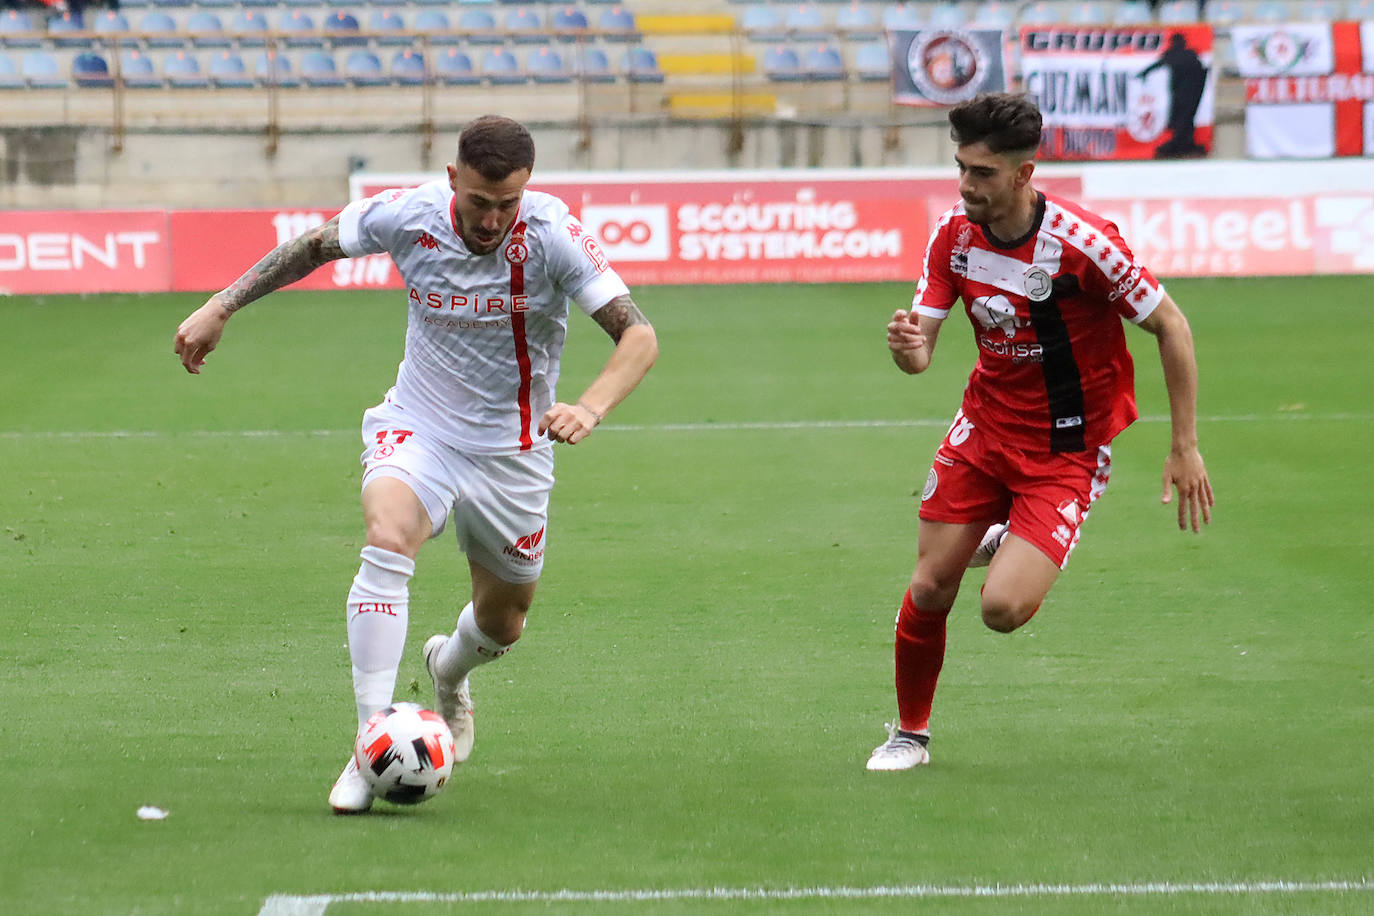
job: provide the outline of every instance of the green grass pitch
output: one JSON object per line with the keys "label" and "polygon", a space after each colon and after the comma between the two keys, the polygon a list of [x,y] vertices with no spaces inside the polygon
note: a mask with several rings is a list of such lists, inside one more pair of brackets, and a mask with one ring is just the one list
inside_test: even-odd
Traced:
{"label": "green grass pitch", "polygon": [[[970,573],[952,619],[929,768],[905,774],[866,774],[862,765],[893,715],[891,624],[914,558],[916,497],[975,355],[965,319],[954,315],[927,375],[907,378],[890,365],[882,326],[911,297],[908,285],[645,288],[636,297],[659,331],[662,357],[646,382],[586,444],[559,450],[547,566],[525,638],[508,657],[473,676],[479,727],[475,755],[434,803],[334,818],[324,798],[346,755],[354,726],[342,608],[361,542],[357,421],[395,376],[406,306],[400,293],[278,294],[236,317],[202,377],[187,377],[171,352],[172,331],[200,296],[0,298],[0,912],[11,913],[867,913],[1360,913],[1374,908],[1374,573],[1374,441],[1373,278],[1172,282],[1194,329],[1201,368],[1201,442],[1219,500],[1211,529],[1183,535],[1158,499],[1168,414],[1153,338],[1130,328],[1143,419],[1117,440],[1113,478],[1066,573],[1035,620],[1009,637],[982,628],[975,604],[982,573]],[[411,631],[396,698],[431,700],[417,649],[429,633],[449,629],[466,596],[465,565],[447,534],[423,549],[412,591]],[[593,323],[574,313],[561,391],[574,396],[605,360],[610,346]],[[880,887],[931,888],[932,899],[836,896]],[[761,890],[757,898],[704,897],[714,888]],[[163,822],[136,819],[141,804],[170,810]],[[1028,887],[1028,897],[976,891]]]}

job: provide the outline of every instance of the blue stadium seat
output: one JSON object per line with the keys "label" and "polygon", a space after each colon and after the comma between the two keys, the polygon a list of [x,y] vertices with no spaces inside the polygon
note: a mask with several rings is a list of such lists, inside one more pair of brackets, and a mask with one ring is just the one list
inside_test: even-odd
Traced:
{"label": "blue stadium seat", "polygon": [[307,87],[320,88],[341,87],[347,85],[346,80],[339,72],[333,56],[327,52],[317,49],[304,52],[300,62],[300,78]]}
{"label": "blue stadium seat", "polygon": [[191,4],[193,8],[204,9],[227,9],[237,7],[238,0],[192,0]]}
{"label": "blue stadium seat", "polygon": [[1113,25],[1147,25],[1153,22],[1153,16],[1149,3],[1144,0],[1122,0],[1116,7],[1112,20]]}
{"label": "blue stadium seat", "polygon": [[82,34],[87,30],[81,16],[74,16],[69,12],[65,12],[60,16],[56,16],[48,20],[47,28],[48,36],[55,48],[84,48],[91,46],[91,40]]}
{"label": "blue stadium seat", "polygon": [[201,68],[198,60],[193,53],[183,50],[178,50],[169,54],[163,61],[163,75],[169,85],[173,88],[197,89],[208,88],[210,82]]}
{"label": "blue stadium seat", "polygon": [[177,8],[188,7],[192,5],[192,0],[151,0],[150,5],[159,8]]}
{"label": "blue stadium seat", "polygon": [[61,73],[56,56],[50,51],[39,49],[30,49],[24,55],[19,69],[29,88],[66,88],[69,82]]}
{"label": "blue stadium seat", "polygon": [[286,33],[285,40],[286,47],[322,47],[324,43],[323,38],[317,31],[313,20],[310,15],[300,10],[292,10],[282,14],[279,24],[279,31]]}
{"label": "blue stadium seat", "polygon": [[235,15],[228,27],[229,32],[237,34],[240,47],[260,47],[265,45],[265,38],[261,37],[268,31],[266,16],[261,11],[253,9],[241,9]]}
{"label": "blue stadium seat", "polygon": [[1160,4],[1157,10],[1157,19],[1162,24],[1185,24],[1196,23],[1200,21],[1200,15],[1198,3],[1194,0],[1168,0]]}
{"label": "blue stadium seat", "polygon": [[531,8],[523,6],[508,10],[503,20],[504,29],[512,35],[512,40],[518,43],[537,43],[546,40],[541,33],[543,29],[543,23],[539,14]]}
{"label": "blue stadium seat", "polygon": [[872,42],[855,46],[854,51],[854,69],[859,79],[863,81],[877,82],[881,81],[886,82],[891,80],[891,65],[889,49],[886,42]]}
{"label": "blue stadium seat", "polygon": [[812,81],[843,81],[846,77],[846,71],[842,55],[835,46],[828,43],[809,47],[803,60],[803,69],[807,78]]}
{"label": "blue stadium seat", "polygon": [[627,80],[633,83],[661,83],[665,81],[665,76],[653,51],[643,46],[635,46],[627,49],[623,61],[622,70]]}
{"label": "blue stadium seat", "polygon": [[0,53],[0,89],[21,89],[26,88],[24,80],[18,68],[8,54]]}
{"label": "blue stadium seat", "polygon": [[249,73],[241,55],[236,51],[225,49],[212,55],[207,69],[211,84],[219,88],[252,88],[255,84],[253,77]]}
{"label": "blue stadium seat", "polygon": [[447,85],[475,85],[481,81],[468,54],[454,47],[449,47],[436,57],[434,72],[437,80]]}
{"label": "blue stadium seat", "polygon": [[107,59],[102,54],[88,51],[77,54],[72,60],[71,65],[72,80],[79,86],[84,87],[105,88],[113,86],[114,81],[111,75]]}
{"label": "blue stadium seat", "polygon": [[628,10],[623,7],[617,5],[604,10],[598,18],[597,23],[597,29],[603,33],[606,40],[617,41],[638,42],[641,37],[634,15]]}
{"label": "blue stadium seat", "polygon": [[161,88],[162,82],[155,69],[152,59],[139,49],[128,49],[119,56],[120,80],[127,89]]}
{"label": "blue stadium seat", "polygon": [[130,31],[130,24],[127,18],[120,12],[113,10],[106,10],[89,21],[91,30],[100,35],[109,43],[114,43],[122,45],[136,45],[138,40],[127,36]]}
{"label": "blue stadium seat", "polygon": [[885,28],[889,30],[916,30],[925,27],[925,20],[917,3],[899,3],[886,6],[883,11],[882,20]]}
{"label": "blue stadium seat", "polygon": [[769,5],[753,5],[745,7],[739,19],[739,26],[749,40],[759,42],[776,42],[786,40],[786,35],[781,14],[776,7]]}
{"label": "blue stadium seat", "polygon": [[0,45],[13,48],[32,47],[41,47],[45,33],[40,28],[35,26],[34,22],[25,11],[10,9],[0,15]]}
{"label": "blue stadium seat", "polygon": [[273,85],[289,88],[299,86],[300,82],[289,54],[264,49],[257,56],[254,69],[255,80],[259,86]]}
{"label": "blue stadium seat", "polygon": [[785,45],[776,45],[765,50],[762,65],[762,70],[767,79],[777,82],[801,82],[805,76],[799,56],[792,47]]}
{"label": "blue stadium seat", "polygon": [[412,49],[407,48],[396,53],[392,60],[391,67],[391,74],[393,81],[402,86],[414,86],[423,85],[426,80],[426,71],[423,56],[420,52]]}
{"label": "blue stadium seat", "polygon": [[393,9],[380,9],[373,9],[368,18],[368,31],[375,33],[373,40],[378,46],[404,45],[410,45],[413,39],[407,32],[405,22],[401,14]]}
{"label": "blue stadium seat", "polygon": [[792,40],[803,41],[820,41],[830,36],[824,13],[820,7],[813,3],[804,3],[789,8],[785,11],[783,25]]}
{"label": "blue stadium seat", "polygon": [[1374,19],[1374,0],[1351,0],[1347,12],[1347,18],[1357,21],[1361,21]]}
{"label": "blue stadium seat", "polygon": [[206,10],[199,10],[188,16],[184,29],[191,37],[192,44],[198,47],[228,47],[233,43],[224,30],[222,23],[218,15]]}
{"label": "blue stadium seat", "polygon": [[1287,4],[1278,0],[1261,0],[1245,18],[1252,21],[1259,22],[1275,23],[1289,21],[1291,17]]}
{"label": "blue stadium seat", "polygon": [[[276,0],[240,0],[241,7],[251,7],[255,8],[264,7],[270,7],[274,8],[278,5]],[[127,3],[127,0],[121,1]]]}
{"label": "blue stadium seat", "polygon": [[371,50],[357,49],[349,53],[344,64],[344,76],[353,86],[364,87],[388,85],[390,77],[383,69],[380,59]]}
{"label": "blue stadium seat", "polygon": [[590,26],[586,16],[579,8],[570,6],[559,9],[553,12],[550,18],[550,26],[560,40],[568,41],[577,40],[589,30]]}
{"label": "blue stadium seat", "polygon": [[430,43],[434,45],[459,44],[463,43],[463,35],[452,30],[452,25],[447,14],[442,9],[428,8],[417,11],[412,27],[414,31],[427,33]]}
{"label": "blue stadium seat", "polygon": [[931,6],[927,20],[928,27],[936,29],[956,29],[964,27],[966,23],[966,17],[961,7],[955,2],[937,2]]}
{"label": "blue stadium seat", "polygon": [[1246,18],[1246,10],[1240,0],[1209,0],[1205,7],[1205,21],[1214,25],[1228,25],[1242,21]]}
{"label": "blue stadium seat", "polygon": [[1080,0],[1069,7],[1067,15],[1070,23],[1078,25],[1105,25],[1110,22],[1112,12],[1110,0]]}
{"label": "blue stadium seat", "polygon": [[361,28],[358,19],[350,13],[340,11],[331,14],[323,23],[323,29],[335,47],[354,46],[365,45],[368,40],[360,35]]}
{"label": "blue stadium seat", "polygon": [[872,5],[861,3],[856,0],[836,11],[835,30],[851,40],[873,38],[882,35],[882,23]]}
{"label": "blue stadium seat", "polygon": [[483,55],[481,61],[481,74],[484,80],[492,84],[516,84],[525,82],[525,76],[515,55],[505,47],[489,48]]}
{"label": "blue stadium seat", "polygon": [[139,21],[138,31],[144,33],[144,44],[150,48],[183,48],[186,43],[178,32],[177,24],[170,14],[159,10],[145,13]]}
{"label": "blue stadium seat", "polygon": [[571,82],[572,75],[565,65],[561,54],[551,46],[546,45],[531,49],[528,59],[527,69],[534,82],[546,84]]}
{"label": "blue stadium seat", "polygon": [[504,39],[497,33],[496,20],[490,11],[480,8],[470,8],[462,11],[458,17],[458,30],[466,35],[468,42],[476,44],[500,44]]}
{"label": "blue stadium seat", "polygon": [[577,77],[582,81],[594,83],[615,83],[616,77],[611,68],[607,54],[602,48],[594,46],[588,46],[582,48],[576,59]]}
{"label": "blue stadium seat", "polygon": [[1344,13],[1344,5],[1337,0],[1302,0],[1299,5],[1297,17],[1298,21],[1309,21],[1330,22],[1340,20]]}
{"label": "blue stadium seat", "polygon": [[365,6],[378,7],[402,7],[408,5],[408,0],[370,0]]}

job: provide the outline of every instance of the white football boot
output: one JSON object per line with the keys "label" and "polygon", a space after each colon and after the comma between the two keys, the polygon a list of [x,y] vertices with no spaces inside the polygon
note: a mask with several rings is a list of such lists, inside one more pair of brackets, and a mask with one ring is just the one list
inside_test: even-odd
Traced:
{"label": "white football boot", "polygon": [[930,755],[925,743],[929,738],[928,732],[918,732],[914,733],[902,732],[895,726],[888,724],[889,734],[888,740],[873,751],[865,767],[870,771],[899,771],[906,770],[929,763]]}
{"label": "white football boot", "polygon": [[355,756],[350,754],[349,761],[329,792],[329,803],[336,814],[349,814],[365,812],[372,806],[374,796],[359,768]]}
{"label": "white football boot", "polygon": [[967,565],[968,568],[986,567],[990,564],[993,556],[1007,535],[1009,528],[1009,523],[1001,523],[990,526],[976,549]]}
{"label": "white football boot", "polygon": [[462,764],[469,758],[475,741],[474,707],[471,697],[468,677],[464,677],[456,686],[450,688],[442,684],[435,669],[438,653],[450,637],[444,634],[436,634],[428,639],[423,648],[424,663],[434,683],[436,710],[448,725],[454,739],[455,763]]}

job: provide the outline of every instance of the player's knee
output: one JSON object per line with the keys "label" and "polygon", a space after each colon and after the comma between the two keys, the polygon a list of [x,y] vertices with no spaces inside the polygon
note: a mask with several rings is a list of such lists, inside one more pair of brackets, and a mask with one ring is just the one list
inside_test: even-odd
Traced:
{"label": "player's knee", "polygon": [[941,609],[951,607],[958,592],[959,579],[950,582],[944,581],[918,568],[911,581],[910,588],[913,603],[917,607],[925,609]]}
{"label": "player's knee", "polygon": [[1012,596],[990,596],[984,592],[981,610],[983,623],[990,629],[1002,633],[1009,633],[1017,629],[1030,619],[1038,608],[1038,603],[1031,605]]}
{"label": "player's knee", "polygon": [[369,524],[367,528],[366,539],[368,545],[378,547],[385,550],[413,557],[416,552],[402,530],[398,527],[379,522]]}

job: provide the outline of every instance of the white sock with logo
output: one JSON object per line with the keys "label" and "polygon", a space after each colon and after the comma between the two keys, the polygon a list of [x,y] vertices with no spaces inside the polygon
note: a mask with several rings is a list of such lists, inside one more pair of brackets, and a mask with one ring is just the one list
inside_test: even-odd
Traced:
{"label": "white sock with logo", "polygon": [[476,622],[473,605],[470,601],[459,615],[456,630],[444,645],[435,660],[436,675],[446,684],[456,685],[476,667],[493,661],[506,653],[511,648],[492,639],[481,631]]}
{"label": "white sock with logo", "polygon": [[350,590],[347,601],[347,629],[359,728],[373,713],[391,704],[408,625],[408,584],[414,573],[414,561],[403,555],[368,544],[361,551],[362,563]]}

